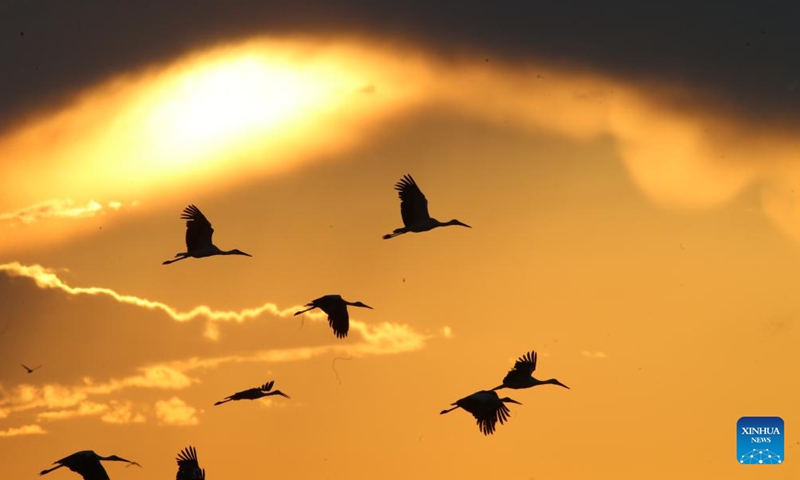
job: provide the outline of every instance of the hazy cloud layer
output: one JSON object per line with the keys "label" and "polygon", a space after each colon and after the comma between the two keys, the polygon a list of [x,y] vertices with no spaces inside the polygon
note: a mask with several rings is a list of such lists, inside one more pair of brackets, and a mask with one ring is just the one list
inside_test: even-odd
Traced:
{"label": "hazy cloud layer", "polygon": [[371,2],[363,0],[345,0],[332,9],[328,3],[317,0],[303,2],[234,0],[222,6],[217,2],[180,0],[158,4],[158,8],[142,8],[138,1],[67,3],[56,0],[16,1],[0,10],[0,32],[6,40],[0,44],[4,75],[0,82],[1,125],[33,106],[52,105],[82,87],[112,75],[166,61],[188,51],[259,35],[359,35],[414,43],[445,57],[468,57],[477,62],[504,59],[524,64],[534,58],[635,78],[645,77],[699,87],[708,92],[715,92],[722,103],[755,112],[777,112],[797,119],[799,66],[792,61],[800,36],[795,24],[799,7],[791,2],[773,2],[767,7],[753,2],[678,2],[658,3],[621,0],[600,3],[588,0],[573,2],[507,2],[489,7],[479,0],[434,2]]}
{"label": "hazy cloud layer", "polygon": [[[0,144],[58,180],[57,185],[26,185],[27,177],[16,177],[18,170],[7,171],[14,186],[8,196],[30,197],[37,189],[62,189],[65,196],[84,189],[116,191],[131,188],[128,194],[137,195],[187,172],[181,167],[190,161],[198,166],[192,173],[199,189],[252,181],[255,170],[261,174],[353,148],[369,140],[365,130],[424,106],[438,105],[459,114],[518,129],[557,134],[575,142],[610,138],[635,183],[649,198],[662,205],[686,208],[719,208],[747,188],[761,188],[764,211],[784,229],[800,237],[792,186],[800,177],[796,154],[800,127],[790,122],[755,122],[693,100],[691,87],[604,75],[554,63],[522,64],[474,62],[460,57],[445,61],[418,50],[388,45],[365,46],[346,41],[322,46],[297,39],[281,41],[260,39],[176,60],[173,64],[103,84],[64,110],[0,139]],[[244,105],[245,118],[231,110],[215,116],[218,106],[204,103],[211,95],[198,95],[207,87],[214,93],[229,80],[226,65],[246,79],[257,80],[266,75],[296,86],[286,92],[287,103],[274,104],[286,110],[287,119],[272,118],[268,124],[283,121],[280,135],[264,127],[259,113]],[[181,314],[151,301],[149,308],[161,309],[181,321],[201,316],[209,319],[209,337],[218,332],[212,322],[239,321],[265,312],[280,316],[288,314],[271,304],[231,315],[199,309]],[[207,160],[208,149],[197,149],[197,142],[208,138],[207,130],[221,136],[209,145],[220,149],[242,134],[248,147],[230,154],[251,168],[219,169],[219,159]],[[87,183],[85,176],[70,176],[76,156],[86,169],[104,169],[115,182]],[[183,105],[173,93],[194,74],[200,79],[195,84],[205,85]],[[109,146],[128,145],[131,129],[142,129],[142,141],[113,155],[96,153]],[[185,109],[199,109],[208,120],[193,126],[182,116]],[[286,152],[278,163],[265,162],[275,151]],[[303,132],[313,127],[316,142],[309,142]],[[174,142],[175,135],[187,135],[192,141]],[[265,92],[265,105],[280,100]],[[372,85],[372,95],[359,92],[364,85]],[[140,158],[150,159],[146,170]],[[129,136],[110,141],[122,132]],[[179,116],[161,125],[172,114]],[[307,95],[317,96],[309,104]]]}

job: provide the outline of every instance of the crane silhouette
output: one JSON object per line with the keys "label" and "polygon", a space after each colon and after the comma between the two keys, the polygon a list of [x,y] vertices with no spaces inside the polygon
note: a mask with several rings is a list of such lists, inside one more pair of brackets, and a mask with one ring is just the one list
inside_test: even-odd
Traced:
{"label": "crane silhouette", "polygon": [[58,466],[41,471],[39,475],[44,475],[62,467],[66,467],[82,476],[83,480],[109,480],[109,477],[102,465],[100,460],[107,461],[119,461],[126,462],[130,465],[142,466],[137,463],[114,455],[103,457],[90,450],[75,452],[74,453],[53,463]]}
{"label": "crane silhouette", "polygon": [[445,414],[458,408],[462,408],[472,414],[477,421],[479,428],[486,436],[494,433],[496,424],[498,421],[502,424],[508,419],[510,412],[505,403],[512,403],[521,404],[521,403],[508,397],[500,398],[494,390],[484,390],[472,394],[453,403],[454,407],[440,411],[440,414]]}
{"label": "crane silhouette", "polygon": [[389,239],[402,234],[410,232],[420,233],[442,226],[458,225],[470,228],[473,228],[455,219],[445,222],[441,222],[431,217],[428,211],[428,203],[426,198],[414,180],[410,175],[405,175],[395,186],[401,201],[401,214],[404,226],[393,231],[393,233],[384,235],[382,239]]}
{"label": "crane silhouette", "polygon": [[41,366],[40,364],[39,366],[32,368],[30,368],[23,364],[21,364],[25,369],[29,375],[30,374],[32,373],[36,370],[42,367]]}
{"label": "crane silhouette", "polygon": [[519,358],[513,367],[504,378],[502,384],[491,390],[496,390],[504,388],[518,389],[522,389],[545,384],[554,384],[568,389],[570,388],[554,378],[546,380],[539,380],[531,376],[535,370],[537,363],[537,352],[531,351]]}
{"label": "crane silhouette", "polygon": [[176,480],[205,480],[205,473],[204,469],[201,469],[198,462],[196,450],[194,447],[190,446],[183,449],[178,455],[176,459],[178,467],[178,471],[176,476]]}
{"label": "crane silhouette", "polygon": [[307,309],[299,311],[294,314],[296,316],[316,308],[323,310],[328,316],[329,324],[337,338],[345,338],[349,330],[349,314],[347,309],[347,305],[373,309],[373,308],[359,301],[355,302],[349,302],[345,300],[339,295],[331,294],[316,299],[305,305]]}
{"label": "crane silhouette", "polygon": [[286,398],[291,398],[279,390],[271,391],[274,381],[269,381],[260,387],[256,387],[238,392],[220,401],[216,401],[215,406],[231,401],[235,401],[247,399],[248,400],[253,400],[272,395],[280,395]]}
{"label": "crane silhouette", "polygon": [[162,262],[163,265],[170,264],[189,257],[200,258],[217,255],[242,255],[250,257],[253,256],[237,249],[226,251],[221,250],[211,242],[214,231],[210,223],[199,209],[194,205],[190,205],[184,209],[180,218],[186,220],[186,239],[187,251],[175,254],[176,258]]}

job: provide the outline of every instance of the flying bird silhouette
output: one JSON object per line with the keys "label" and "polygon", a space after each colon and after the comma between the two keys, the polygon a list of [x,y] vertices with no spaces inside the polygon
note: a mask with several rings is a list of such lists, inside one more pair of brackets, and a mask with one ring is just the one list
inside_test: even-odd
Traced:
{"label": "flying bird silhouette", "polygon": [[190,446],[180,451],[176,459],[178,467],[178,471],[176,476],[176,480],[205,480],[205,473],[204,469],[201,469],[198,462],[196,450],[194,447]]}
{"label": "flying bird silhouette", "polygon": [[142,466],[137,463],[114,455],[103,457],[90,450],[75,452],[74,453],[53,463],[58,466],[41,471],[39,475],[44,475],[62,467],[66,467],[82,476],[83,480],[109,480],[109,476],[99,461],[119,461],[126,462],[130,465]]}
{"label": "flying bird silhouette", "polygon": [[248,400],[253,400],[272,395],[280,395],[286,398],[291,398],[279,390],[271,391],[274,381],[270,381],[259,387],[257,387],[238,392],[220,401],[216,401],[215,406],[231,401],[235,401],[247,399]]}
{"label": "flying bird silhouette", "polygon": [[445,414],[458,408],[462,408],[472,414],[476,420],[480,430],[486,435],[493,434],[498,421],[502,424],[508,419],[510,412],[505,403],[512,403],[521,404],[521,403],[508,397],[500,398],[494,390],[484,390],[472,394],[453,403],[454,407],[440,411],[440,414]]}
{"label": "flying bird silhouette", "polygon": [[210,223],[199,209],[194,205],[190,205],[184,209],[180,218],[186,220],[186,239],[187,251],[175,254],[176,258],[162,262],[163,265],[170,264],[189,257],[200,258],[218,255],[244,255],[250,257],[253,256],[237,249],[226,251],[221,250],[211,242],[214,231]]}
{"label": "flying bird silhouette", "polygon": [[294,314],[296,316],[316,308],[319,308],[327,314],[330,327],[333,329],[334,333],[337,338],[345,338],[349,330],[349,314],[347,309],[347,305],[373,309],[373,308],[359,301],[355,302],[349,302],[343,299],[340,295],[333,294],[318,298],[305,305],[307,309],[299,311]]}
{"label": "flying bird silhouette", "polygon": [[28,374],[32,373],[36,370],[42,367],[40,366],[42,365],[32,368],[30,368],[23,364],[21,364]]}
{"label": "flying bird silhouette", "polygon": [[427,199],[421,191],[411,175],[405,175],[395,186],[401,201],[401,214],[404,226],[393,231],[393,233],[384,235],[382,239],[389,239],[402,234],[410,232],[418,233],[428,231],[435,228],[444,226],[457,225],[473,228],[455,219],[445,222],[441,222],[429,216]]}
{"label": "flying bird silhouette", "polygon": [[531,351],[518,359],[513,367],[504,378],[502,384],[492,389],[495,390],[505,388],[522,389],[545,384],[554,384],[569,389],[569,387],[563,384],[554,378],[546,380],[539,380],[531,376],[535,370],[537,362],[537,352]]}

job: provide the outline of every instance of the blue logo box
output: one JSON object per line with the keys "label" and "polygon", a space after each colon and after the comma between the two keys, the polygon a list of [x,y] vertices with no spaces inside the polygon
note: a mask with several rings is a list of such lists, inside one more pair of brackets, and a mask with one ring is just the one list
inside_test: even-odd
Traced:
{"label": "blue logo box", "polygon": [[781,464],[784,460],[784,421],[779,417],[741,417],[737,423],[737,459],[740,464],[752,464],[756,465],[771,464]]}

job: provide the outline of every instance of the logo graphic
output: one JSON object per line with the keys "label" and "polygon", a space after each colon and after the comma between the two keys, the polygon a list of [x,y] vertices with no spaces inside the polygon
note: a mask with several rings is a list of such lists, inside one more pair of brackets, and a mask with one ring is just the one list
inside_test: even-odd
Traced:
{"label": "logo graphic", "polygon": [[779,417],[741,417],[737,423],[737,455],[739,464],[781,464],[784,460],[784,421]]}

